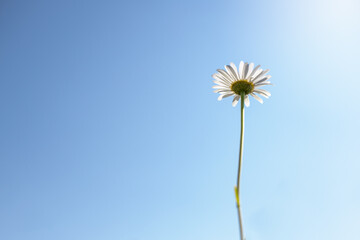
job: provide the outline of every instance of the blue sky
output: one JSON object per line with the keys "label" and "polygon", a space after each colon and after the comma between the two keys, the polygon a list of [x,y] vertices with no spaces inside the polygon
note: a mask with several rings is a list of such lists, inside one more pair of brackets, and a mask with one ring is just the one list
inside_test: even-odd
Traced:
{"label": "blue sky", "polygon": [[236,182],[240,109],[232,107],[229,98],[219,103],[213,91],[211,75],[218,69],[231,62],[250,61],[270,69],[274,86],[268,88],[273,96],[262,105],[252,100],[246,111],[245,147],[241,195],[245,232],[248,240],[318,240],[359,239],[360,194],[359,105],[358,57],[360,53],[359,3],[354,0],[252,1],[34,1],[0,1],[0,145],[0,238],[8,240],[99,240],[199,240],[238,239],[237,220],[233,188]]}

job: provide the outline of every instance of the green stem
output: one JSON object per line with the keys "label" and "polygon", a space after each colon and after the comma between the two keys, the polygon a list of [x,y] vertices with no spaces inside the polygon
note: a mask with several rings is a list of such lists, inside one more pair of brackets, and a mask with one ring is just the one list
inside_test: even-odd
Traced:
{"label": "green stem", "polygon": [[240,140],[239,159],[238,171],[237,180],[237,185],[235,191],[236,197],[236,201],[238,216],[239,222],[240,236],[240,240],[245,240],[244,235],[242,220],[240,204],[240,180],[242,161],[243,155],[244,135],[244,106],[245,94],[243,91],[241,94],[241,123]]}

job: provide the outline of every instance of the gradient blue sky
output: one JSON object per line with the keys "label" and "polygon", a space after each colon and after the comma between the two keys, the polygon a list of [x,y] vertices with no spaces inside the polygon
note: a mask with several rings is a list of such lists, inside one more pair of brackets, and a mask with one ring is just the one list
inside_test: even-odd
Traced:
{"label": "gradient blue sky", "polygon": [[1,0],[0,8],[0,239],[9,240],[205,240],[238,239],[237,220],[233,188],[235,184],[239,138],[239,107],[233,108],[229,99],[218,103],[212,89],[212,73],[230,62],[251,61],[270,69],[274,86],[268,87],[273,96],[262,105],[253,100],[246,110],[245,150],[241,194],[245,232],[248,240],[356,240],[360,239],[360,199],[359,96],[360,82],[358,78],[360,49],[359,2],[354,0],[254,1],[109,1],[11,1]]}

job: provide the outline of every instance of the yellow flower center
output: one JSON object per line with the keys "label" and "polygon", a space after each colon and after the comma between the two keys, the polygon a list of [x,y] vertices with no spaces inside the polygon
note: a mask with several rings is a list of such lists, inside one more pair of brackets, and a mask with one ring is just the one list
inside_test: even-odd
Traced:
{"label": "yellow flower center", "polygon": [[236,94],[241,95],[242,92],[246,93],[244,94],[246,95],[250,93],[254,90],[254,84],[246,80],[239,80],[234,82],[233,82],[231,86],[231,90],[236,93]]}

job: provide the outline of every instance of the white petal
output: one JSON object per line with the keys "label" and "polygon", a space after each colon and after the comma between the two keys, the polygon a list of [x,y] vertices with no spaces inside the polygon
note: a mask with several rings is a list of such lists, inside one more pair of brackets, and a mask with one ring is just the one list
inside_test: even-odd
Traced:
{"label": "white petal", "polygon": [[225,94],[229,93],[233,93],[233,91],[223,90],[217,90],[213,91],[214,93]]}
{"label": "white petal", "polygon": [[246,76],[245,75],[245,79],[248,79],[250,76],[252,72],[254,67],[254,63],[250,63],[248,68],[248,72]]}
{"label": "white petal", "polygon": [[222,84],[219,84],[215,86],[220,86],[224,88],[230,89],[230,87],[226,85]]}
{"label": "white petal", "polygon": [[221,69],[217,69],[217,70],[221,76],[222,75],[229,83],[232,83],[233,81],[232,77],[229,76],[229,75],[225,70]]}
{"label": "white petal", "polygon": [[221,93],[219,94],[226,93],[233,93],[233,91],[225,89],[219,89],[212,91],[215,93]]}
{"label": "white petal", "polygon": [[226,75],[223,74],[219,72],[214,74],[216,76],[217,76],[218,79],[222,79],[224,81],[231,83],[230,75],[229,77],[225,71],[221,69]]}
{"label": "white petal", "polygon": [[253,93],[250,93],[252,97],[253,97],[262,104],[263,104],[263,100],[258,96]]}
{"label": "white petal", "polygon": [[251,79],[252,82],[254,79],[255,79],[262,73],[263,69],[259,68],[256,72],[254,71],[250,79]]}
{"label": "white petal", "polygon": [[231,93],[229,92],[233,93],[234,92],[230,90],[225,88],[220,88],[222,89],[217,89],[212,92],[217,93],[228,92]]}
{"label": "white petal", "polygon": [[236,95],[233,100],[232,105],[233,107],[237,107],[236,106],[240,98],[240,96],[238,95]]}
{"label": "white petal", "polygon": [[213,86],[212,87],[212,88],[217,89],[222,88],[226,89],[230,89],[230,87],[225,85],[215,85]]}
{"label": "white petal", "polygon": [[239,79],[240,79],[238,71],[236,65],[232,62],[231,61],[230,65],[235,72],[236,74],[236,78]]}
{"label": "white petal", "polygon": [[267,98],[271,96],[270,92],[267,91],[263,89],[254,89],[253,93],[254,92],[257,93]]}
{"label": "white petal", "polygon": [[262,86],[269,85],[274,85],[272,83],[268,82],[263,82],[259,84],[255,84],[255,86],[254,84],[255,88]]}
{"label": "white petal", "polygon": [[255,84],[256,84],[264,82],[271,78],[271,75],[267,75],[267,76],[260,78],[256,78],[258,79],[252,82]]}
{"label": "white petal", "polygon": [[218,101],[220,101],[225,98],[229,97],[233,95],[233,93],[229,94],[225,94],[221,95],[218,97]]}
{"label": "white petal", "polygon": [[218,89],[213,91],[216,93],[225,92],[233,93],[233,91],[228,89]]}
{"label": "white petal", "polygon": [[244,63],[242,60],[239,65],[239,69],[238,70],[239,74],[239,78],[242,79],[243,79],[243,71]]}
{"label": "white petal", "polygon": [[252,79],[252,82],[254,82],[258,79],[262,78],[262,76],[263,76],[269,72],[270,71],[268,68],[267,70],[263,70],[262,72]]}
{"label": "white petal", "polygon": [[245,98],[244,103],[245,101],[245,106],[248,107],[250,106],[250,101],[248,95],[246,95]]}
{"label": "white petal", "polygon": [[248,73],[249,68],[249,64],[246,62],[244,65],[244,67],[242,79],[245,79]]}
{"label": "white petal", "polygon": [[262,93],[269,95],[267,96],[271,96],[270,92],[266,91],[268,90],[260,89],[256,89],[257,91],[264,92]]}
{"label": "white petal", "polygon": [[211,88],[218,89],[229,89],[231,88],[224,86],[216,85]]}
{"label": "white petal", "polygon": [[226,65],[224,66],[228,74],[232,77],[233,81],[236,81],[237,79],[236,73],[232,68],[230,65]]}
{"label": "white petal", "polygon": [[223,86],[230,87],[230,84],[226,82],[215,80],[213,82],[219,85]]}
{"label": "white petal", "polygon": [[220,73],[218,74],[213,74],[212,77],[217,80],[227,82],[230,84],[231,83],[231,79],[230,81],[227,77],[225,77]]}
{"label": "white petal", "polygon": [[257,72],[260,67],[260,65],[259,65],[255,67],[252,71],[249,76],[249,78],[253,77],[256,72]]}

